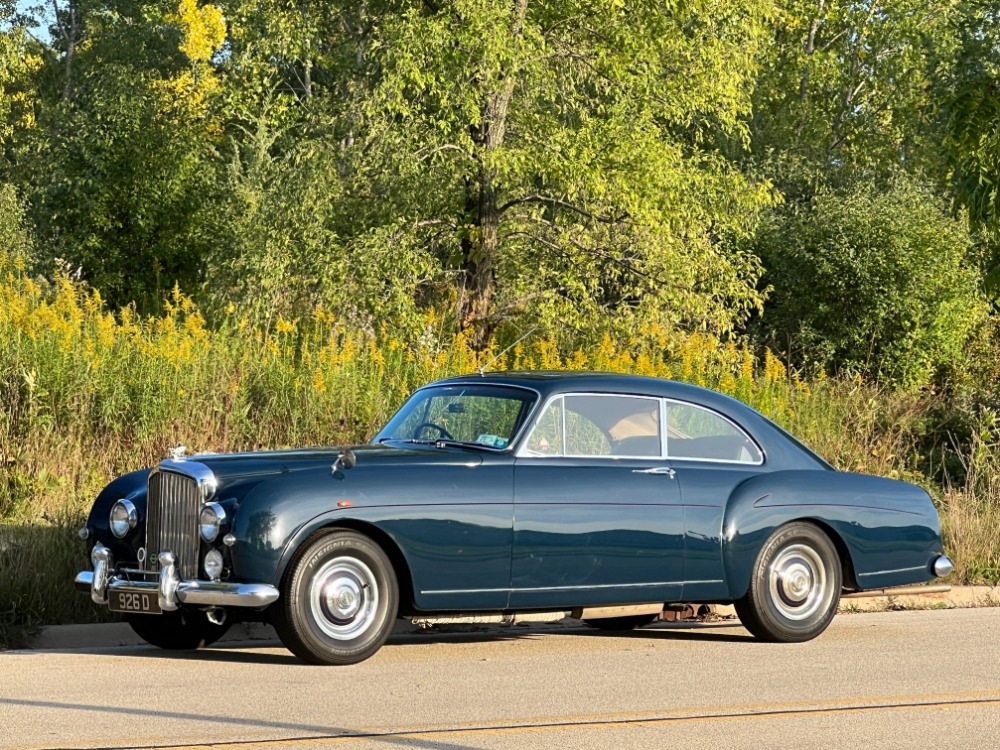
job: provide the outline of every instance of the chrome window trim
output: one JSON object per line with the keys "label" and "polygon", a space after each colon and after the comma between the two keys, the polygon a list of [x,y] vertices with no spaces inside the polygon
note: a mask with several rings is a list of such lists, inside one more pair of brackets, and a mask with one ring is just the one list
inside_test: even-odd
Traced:
{"label": "chrome window trim", "polygon": [[534,404],[517,431],[510,439],[504,448],[499,448],[478,444],[476,446],[491,452],[500,453],[512,452],[519,439],[525,435],[529,425],[533,425],[536,412],[543,400],[541,392],[534,388],[528,386],[505,383],[499,383],[476,380],[461,380],[456,382],[442,383],[433,383],[421,387],[411,393],[392,415],[389,420],[372,439],[374,441],[381,432],[395,417],[401,407],[421,391],[460,386],[486,386],[498,388],[506,388],[526,391],[535,394]]}
{"label": "chrome window trim", "polygon": [[[543,459],[564,458],[602,460],[652,460],[694,462],[738,466],[763,466],[766,462],[766,454],[760,443],[756,440],[740,425],[732,419],[713,408],[676,398],[624,393],[603,393],[588,391],[556,393],[535,407],[539,413],[530,415],[523,429],[525,438],[514,454],[516,458],[532,458]],[[564,400],[562,411],[563,428],[562,433],[562,448],[559,453],[539,455],[525,452],[532,433],[537,427],[538,421],[552,403],[558,399],[564,399],[568,396],[592,396],[626,398],[641,398],[658,401],[660,417],[660,456],[604,455],[574,454],[566,453],[566,409]],[[761,459],[755,461],[745,461],[696,457],[674,456],[669,455],[668,410],[672,404],[699,409],[719,418],[730,425],[757,449]]]}
{"label": "chrome window trim", "polygon": [[713,408],[675,398],[665,397],[666,407],[669,408],[670,404],[676,404],[682,406],[687,406],[707,412],[721,419],[729,424],[755,447],[760,455],[760,460],[752,462],[727,459],[720,459],[678,456],[670,456],[669,451],[669,436],[666,442],[665,458],[672,461],[688,461],[743,466],[762,466],[766,461],[766,454],[762,447],[748,432],[732,419]]}
{"label": "chrome window trim", "polygon": [[[588,391],[575,391],[554,394],[544,401],[537,415],[531,415],[532,419],[526,420],[526,427],[530,422],[530,431],[526,432],[524,440],[515,453],[515,458],[537,458],[544,459],[563,458],[619,461],[624,460],[666,460],[663,428],[665,418],[664,397],[626,393],[607,393]],[[602,455],[586,454],[571,454],[566,452],[567,435],[565,398],[578,396],[642,399],[656,401],[660,417],[659,422],[660,432],[659,436],[660,450],[659,455],[639,455],[611,454]],[[525,452],[532,433],[537,427],[538,422],[550,405],[558,399],[563,399],[562,412],[562,445],[559,453],[539,455]]]}

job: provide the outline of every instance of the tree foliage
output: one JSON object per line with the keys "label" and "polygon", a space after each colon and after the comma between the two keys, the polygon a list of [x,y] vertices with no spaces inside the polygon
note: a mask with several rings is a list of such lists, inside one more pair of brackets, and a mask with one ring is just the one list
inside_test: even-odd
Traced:
{"label": "tree foliage", "polygon": [[[640,330],[680,328],[777,340],[794,334],[793,365],[816,360],[914,384],[957,359],[981,307],[978,277],[968,269],[969,235],[944,206],[964,206],[990,247],[998,228],[997,0],[635,0],[152,0],[51,0],[34,8],[4,0],[0,5],[0,182],[13,187],[41,265],[60,257],[114,303],[155,307],[174,283],[192,291],[213,315],[238,307],[266,319],[324,309],[351,327],[417,326],[426,314],[478,346],[538,327],[580,344]],[[902,303],[918,294],[955,306],[954,339],[947,347],[933,331],[948,317]],[[873,333],[873,320],[885,313],[907,322]],[[839,311],[830,327],[809,313],[810,307]],[[812,272],[825,280],[815,299],[806,282]],[[930,270],[930,247],[941,260]]]}
{"label": "tree foliage", "polygon": [[546,319],[583,327],[602,319],[660,316],[672,324],[731,330],[760,300],[755,294],[756,264],[726,243],[768,199],[765,189],[748,181],[706,143],[716,131],[739,138],[749,107],[756,48],[768,7],[758,2],[704,3],[529,2],[491,3],[462,1],[383,14],[370,41],[374,81],[363,111],[363,143],[376,157],[361,165],[377,195],[395,193],[406,202],[391,201],[394,214],[411,216],[424,243],[433,243],[446,268],[455,270],[463,325],[488,334],[497,320],[530,307]]}
{"label": "tree foliage", "polygon": [[768,269],[767,280],[775,289],[767,312],[778,343],[798,347],[796,358],[823,367],[850,370],[885,382],[910,387],[927,385],[935,375],[960,367],[965,344],[987,313],[969,256],[973,243],[963,220],[950,217],[945,203],[908,179],[898,178],[889,189],[859,184],[844,192],[821,191],[804,207],[797,206],[772,218],[757,237],[758,248]]}
{"label": "tree foliage", "polygon": [[[205,18],[185,0],[179,6],[119,4],[99,7],[70,4],[55,21],[56,32],[39,76],[50,83],[38,105],[38,126],[23,134],[13,172],[23,180],[40,243],[53,255],[65,259],[116,304],[151,303],[177,282],[194,287],[204,249],[191,217],[213,189],[212,155],[221,132],[210,103],[218,87],[217,72],[209,65],[205,45],[218,47],[222,41],[221,22],[206,30]],[[70,10],[77,32],[69,31]],[[73,65],[66,64],[71,48]],[[184,48],[201,57],[190,58]]]}

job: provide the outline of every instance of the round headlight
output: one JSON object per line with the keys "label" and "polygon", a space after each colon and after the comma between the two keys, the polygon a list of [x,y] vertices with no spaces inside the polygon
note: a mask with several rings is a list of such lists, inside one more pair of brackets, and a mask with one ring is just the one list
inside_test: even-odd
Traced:
{"label": "round headlight", "polygon": [[212,502],[203,506],[200,516],[200,534],[202,539],[207,542],[211,542],[215,540],[226,517],[224,509],[217,503]]}
{"label": "round headlight", "polygon": [[208,578],[212,580],[218,580],[221,575],[223,567],[223,555],[218,549],[212,549],[206,555],[203,563],[205,572]]}
{"label": "round headlight", "polygon": [[136,526],[138,519],[137,512],[134,505],[128,499],[121,499],[114,504],[110,512],[109,521],[110,528],[115,537],[121,539],[125,537],[131,529]]}

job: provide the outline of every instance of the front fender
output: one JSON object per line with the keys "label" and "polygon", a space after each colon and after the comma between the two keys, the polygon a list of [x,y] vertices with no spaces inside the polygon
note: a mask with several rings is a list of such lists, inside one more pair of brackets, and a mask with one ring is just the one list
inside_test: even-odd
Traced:
{"label": "front fender", "polygon": [[931,565],[942,550],[939,519],[930,497],[919,487],[895,480],[843,472],[794,470],[755,476],[737,487],[727,505],[723,523],[723,558],[729,590],[733,599],[741,598],[748,590],[757,556],[767,539],[782,525],[799,520],[817,523],[832,537],[855,580],[845,580],[845,585],[869,589],[933,580]]}
{"label": "front fender", "polygon": [[307,524],[317,517],[333,512],[339,501],[345,500],[344,483],[332,477],[328,469],[323,471],[286,474],[261,482],[243,498],[236,513],[232,530],[236,540],[232,550],[234,568],[240,580],[250,582],[265,582],[277,586],[280,582],[284,554],[292,542],[306,532]]}

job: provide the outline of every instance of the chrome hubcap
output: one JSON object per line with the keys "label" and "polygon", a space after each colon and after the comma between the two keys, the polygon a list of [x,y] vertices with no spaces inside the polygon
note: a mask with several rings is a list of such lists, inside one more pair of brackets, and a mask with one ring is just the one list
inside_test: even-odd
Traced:
{"label": "chrome hubcap", "polygon": [[795,544],[781,550],[772,563],[769,570],[769,587],[772,603],[780,615],[791,620],[805,620],[828,607],[833,593],[828,584],[826,568],[821,557],[813,548],[807,545]]}
{"label": "chrome hubcap", "polygon": [[309,604],[314,621],[325,634],[337,640],[350,640],[365,632],[376,618],[379,599],[379,590],[374,574],[366,564],[354,557],[339,557],[325,563],[313,578],[309,593]]}

